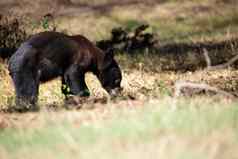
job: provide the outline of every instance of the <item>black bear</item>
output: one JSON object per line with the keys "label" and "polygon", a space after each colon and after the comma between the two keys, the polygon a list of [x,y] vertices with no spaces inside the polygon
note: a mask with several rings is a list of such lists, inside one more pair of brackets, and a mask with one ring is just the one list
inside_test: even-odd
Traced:
{"label": "black bear", "polygon": [[47,32],[42,32],[34,35],[21,45],[15,53],[11,57],[9,61],[9,71],[14,83],[16,96],[16,105],[21,107],[30,106],[29,108],[37,108],[36,104],[38,95],[38,90],[40,82],[46,82],[57,77],[62,77],[62,83],[69,87],[71,95],[85,96],[89,96],[89,91],[85,82],[85,72],[91,72],[96,75],[104,89],[111,95],[115,95],[121,91],[121,82],[122,78],[121,71],[113,56],[112,50],[103,51],[97,47],[85,37],[81,35],[70,36],[63,33],[49,31]]}

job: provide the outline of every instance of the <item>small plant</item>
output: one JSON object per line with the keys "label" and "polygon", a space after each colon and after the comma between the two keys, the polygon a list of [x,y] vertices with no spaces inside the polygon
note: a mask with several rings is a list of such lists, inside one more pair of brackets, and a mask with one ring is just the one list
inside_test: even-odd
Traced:
{"label": "small plant", "polygon": [[[48,14],[44,15],[41,21],[41,25],[44,30],[47,30],[56,31],[56,26],[54,22],[53,23],[54,18],[52,14]],[[52,24],[50,23],[53,22]]]}
{"label": "small plant", "polygon": [[156,84],[161,94],[167,96],[171,96],[172,94],[172,92],[171,91],[163,80],[156,80],[155,82],[155,86]]}

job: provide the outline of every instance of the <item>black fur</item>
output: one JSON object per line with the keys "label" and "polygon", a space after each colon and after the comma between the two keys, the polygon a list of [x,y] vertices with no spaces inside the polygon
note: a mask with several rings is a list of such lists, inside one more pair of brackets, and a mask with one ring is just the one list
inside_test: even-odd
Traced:
{"label": "black fur", "polygon": [[16,96],[16,104],[23,105],[36,105],[38,93],[38,90],[40,82],[46,82],[60,76],[62,79],[62,84],[70,88],[69,92],[65,91],[64,87],[61,88],[63,93],[67,92],[73,95],[88,96],[89,92],[84,77],[86,72],[93,72],[99,79],[104,89],[108,91],[108,93],[114,95],[115,90],[119,90],[122,76],[121,75],[121,71],[116,61],[114,60],[112,51],[104,52],[91,43],[91,42],[81,35],[71,36],[56,32],[43,32],[33,36],[28,40],[22,44],[9,60],[9,70],[15,86]]}

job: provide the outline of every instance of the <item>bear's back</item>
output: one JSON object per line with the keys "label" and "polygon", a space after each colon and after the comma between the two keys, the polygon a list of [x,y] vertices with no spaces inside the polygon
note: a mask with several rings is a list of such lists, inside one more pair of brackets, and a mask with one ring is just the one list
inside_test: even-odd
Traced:
{"label": "bear's back", "polygon": [[45,31],[47,32],[42,32],[31,36],[27,41],[29,44],[35,48],[43,48],[54,41],[58,39],[68,39],[68,36],[62,33],[50,31]]}

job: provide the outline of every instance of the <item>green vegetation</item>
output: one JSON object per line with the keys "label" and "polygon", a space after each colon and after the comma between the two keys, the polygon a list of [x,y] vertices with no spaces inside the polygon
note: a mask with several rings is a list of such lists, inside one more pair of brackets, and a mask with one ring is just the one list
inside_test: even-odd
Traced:
{"label": "green vegetation", "polygon": [[[226,104],[226,107],[222,106],[223,102],[217,103],[212,100],[205,99],[205,103],[200,101],[200,99],[186,100],[180,100],[175,111],[170,106],[172,98],[162,100],[162,101],[144,105],[138,108],[136,103],[130,110],[127,105],[113,106],[104,110],[105,119],[102,119],[102,114],[98,114],[97,109],[93,110],[84,110],[77,112],[70,112],[72,119],[68,113],[56,112],[38,114],[22,114],[22,116],[28,117],[27,122],[31,121],[30,125],[23,125],[2,130],[0,134],[0,149],[4,158],[19,158],[19,156],[26,158],[40,158],[44,157],[49,158],[69,158],[73,157],[82,158],[93,158],[97,156],[100,158],[109,158],[113,157],[120,158],[143,158],[148,155],[149,156],[170,158],[189,158],[191,157],[200,159],[209,158],[215,155],[219,158],[229,158],[231,152],[234,158],[237,157],[236,150],[238,146],[237,134],[238,128],[238,110],[235,106],[237,102]],[[11,116],[15,117],[15,121],[20,123],[21,117]]]}

